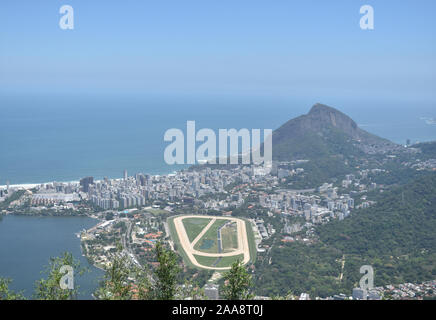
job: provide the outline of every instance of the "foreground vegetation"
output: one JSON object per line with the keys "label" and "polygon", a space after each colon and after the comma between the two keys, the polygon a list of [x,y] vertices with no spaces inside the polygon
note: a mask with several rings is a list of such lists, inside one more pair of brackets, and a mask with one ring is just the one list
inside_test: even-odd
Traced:
{"label": "foreground vegetation", "polygon": [[[203,290],[195,284],[189,282],[179,283],[181,270],[178,257],[174,252],[164,247],[160,242],[155,247],[155,253],[158,263],[154,269],[142,268],[131,264],[123,255],[121,251],[115,256],[110,265],[106,270],[104,277],[94,295],[95,299],[104,300],[156,300],[193,299],[206,299]],[[66,274],[64,270],[65,266],[70,266],[81,275],[85,271],[73,257],[71,253],[65,253],[59,257],[51,258],[46,270],[47,277],[35,282],[34,300],[76,300],[80,289],[76,286],[70,289],[68,287],[62,288],[61,284]],[[225,283],[222,289],[222,296],[227,299],[245,299],[251,297],[251,277],[240,260],[234,262],[231,269],[223,275]],[[12,280],[0,278],[0,300],[26,300],[25,296],[21,293],[16,293],[8,288]]]}

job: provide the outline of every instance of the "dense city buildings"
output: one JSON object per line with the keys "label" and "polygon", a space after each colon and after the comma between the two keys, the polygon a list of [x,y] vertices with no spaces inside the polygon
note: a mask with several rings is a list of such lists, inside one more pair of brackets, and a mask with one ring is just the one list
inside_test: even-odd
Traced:
{"label": "dense city buildings", "polygon": [[[388,172],[382,168],[360,168],[337,179],[330,179],[313,188],[292,188],[292,182],[308,176],[304,167],[308,160],[274,161],[268,166],[258,165],[211,166],[203,165],[165,175],[150,175],[141,172],[129,177],[124,170],[123,178],[96,180],[92,177],[86,177],[77,182],[54,182],[23,187],[11,186],[0,188],[1,213],[56,215],[86,215],[98,218],[101,222],[93,228],[80,232],[83,253],[99,268],[106,268],[118,245],[122,244],[122,255],[134,265],[154,264],[152,249],[157,241],[162,241],[175,250],[175,244],[166,221],[167,216],[185,214],[223,216],[240,216],[247,219],[249,228],[253,235],[259,263],[250,265],[250,271],[257,276],[257,268],[265,262],[271,265],[272,249],[295,243],[310,246],[319,242],[317,228],[334,220],[340,221],[359,213],[363,209],[376,205],[377,195],[385,192],[386,186],[377,182]],[[302,291],[291,299],[376,300],[384,298],[399,299],[410,299],[429,296],[434,288],[434,281],[421,284],[408,283],[378,287],[368,291],[356,287],[350,292],[343,291],[329,297],[319,297]],[[204,292],[211,300],[219,297],[218,273],[217,279],[205,285]],[[432,161],[417,161],[412,163],[403,162],[402,166],[416,170],[435,170],[426,166]],[[342,264],[342,269],[346,259],[342,258]],[[256,297],[263,300],[269,297]],[[393,158],[386,157],[387,161]]]}

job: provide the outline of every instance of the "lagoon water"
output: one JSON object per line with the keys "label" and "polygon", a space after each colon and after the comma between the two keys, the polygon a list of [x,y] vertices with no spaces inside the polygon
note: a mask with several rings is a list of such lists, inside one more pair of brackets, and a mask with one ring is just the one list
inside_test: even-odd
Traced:
{"label": "lagoon water", "polygon": [[104,275],[102,271],[90,265],[81,253],[80,240],[75,234],[84,228],[90,228],[98,222],[94,219],[85,217],[45,217],[15,216],[9,215],[0,220],[0,276],[12,279],[13,281],[10,286],[14,291],[22,291],[27,298],[32,298],[35,281],[44,277],[43,271],[48,264],[50,257],[60,256],[65,251],[71,252],[76,260],[80,261],[80,265],[90,270],[82,276],[75,275],[75,285],[79,286],[79,299],[92,299],[91,295],[97,287],[99,279]]}

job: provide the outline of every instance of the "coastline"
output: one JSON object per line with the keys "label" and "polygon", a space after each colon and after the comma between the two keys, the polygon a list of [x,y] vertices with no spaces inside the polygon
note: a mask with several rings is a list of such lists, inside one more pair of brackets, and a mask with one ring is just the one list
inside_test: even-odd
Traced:
{"label": "coastline", "polygon": [[98,269],[104,272],[106,272],[106,269],[105,269],[101,266],[95,263],[88,255],[84,253],[83,246],[82,233],[85,232],[83,231],[88,232],[96,227],[101,223],[105,221],[99,218],[87,216],[94,219],[95,219],[97,223],[93,226],[91,228],[82,230],[77,234],[74,235],[78,235],[80,246],[81,255],[87,260],[89,264]]}
{"label": "coastline", "polygon": [[[9,185],[9,188],[20,189],[30,189],[43,185],[58,183],[65,184],[71,184],[76,185],[80,184],[80,180],[74,181],[55,181],[39,183],[31,183],[15,184]],[[7,185],[0,185],[0,189],[8,188],[7,187]],[[114,180],[120,180],[123,178],[114,178],[116,179],[111,179]],[[95,182],[100,182],[105,180],[95,180]]]}
{"label": "coastline", "polygon": [[[98,269],[102,271],[106,271],[103,267],[89,260],[90,257],[84,253],[82,247],[83,243],[82,238],[82,231],[88,232],[96,227],[104,221],[104,220],[96,216],[85,214],[86,217],[91,218],[96,220],[96,224],[88,229],[84,229],[72,235],[79,238],[80,254],[87,260],[89,264]],[[9,188],[17,191],[22,190],[28,190],[39,187],[43,185],[52,185],[55,183],[77,185],[81,184],[79,180],[75,180],[73,181],[56,181],[37,183],[31,183],[13,184],[9,185]],[[150,176],[157,177],[168,175],[175,175],[180,170],[175,170],[168,173],[154,174]],[[0,185],[0,189],[7,189],[8,187],[7,185]],[[117,181],[123,180],[123,178],[110,178]],[[103,179],[93,181],[96,183],[102,182],[105,180]],[[22,215],[14,213],[9,214],[11,215],[22,216]],[[42,216],[37,214],[33,214],[30,216]],[[53,215],[55,216],[50,217],[63,217]]]}
{"label": "coastline", "polygon": [[[34,188],[42,185],[53,184],[53,183],[70,184],[76,185],[80,184],[80,180],[76,180],[72,181],[53,181],[49,182],[33,183],[11,184],[10,183],[9,188],[11,188],[21,190],[26,190]],[[149,176],[158,177],[168,175],[173,175],[180,171],[176,170],[169,173],[155,174]],[[110,180],[114,180],[119,181],[123,179],[124,178],[110,178]],[[0,185],[0,189],[6,189],[8,185]],[[100,180],[95,180],[93,181],[97,183],[105,181],[104,180],[104,179],[98,179]]]}
{"label": "coastline", "polygon": [[[15,184],[9,185],[9,188],[18,189],[31,189],[42,185],[51,184],[52,184],[58,181],[51,181],[53,182],[37,183],[33,183]],[[57,182],[59,183],[74,184],[78,184],[81,182],[79,181],[68,181],[66,182]],[[7,188],[7,185],[0,185],[0,189],[4,189]]]}

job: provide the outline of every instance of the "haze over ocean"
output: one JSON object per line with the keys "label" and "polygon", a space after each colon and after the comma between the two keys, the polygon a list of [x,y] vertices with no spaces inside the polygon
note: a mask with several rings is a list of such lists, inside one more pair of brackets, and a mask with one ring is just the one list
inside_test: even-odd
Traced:
{"label": "haze over ocean", "polygon": [[421,117],[436,118],[433,103],[391,102],[386,101],[374,102],[360,100],[359,104],[352,99],[329,98],[319,102],[313,98],[297,99],[283,97],[261,96],[254,97],[213,95],[192,96],[188,95],[166,96],[70,96],[54,96],[34,95],[26,97],[3,95],[0,99],[0,151],[0,184],[39,183],[53,181],[73,181],[89,175],[99,178],[107,177],[112,178],[121,177],[124,169],[130,174],[141,172],[152,174],[163,174],[172,172],[183,167],[166,165],[163,159],[164,148],[169,144],[163,141],[164,132],[170,128],[178,128],[186,132],[186,120],[195,120],[197,129],[210,128],[216,131],[220,128],[276,129],[289,119],[308,112],[313,103],[320,102],[333,106],[353,118],[363,129],[398,143],[405,143],[408,138],[413,142],[436,140],[436,125],[427,124]]}

